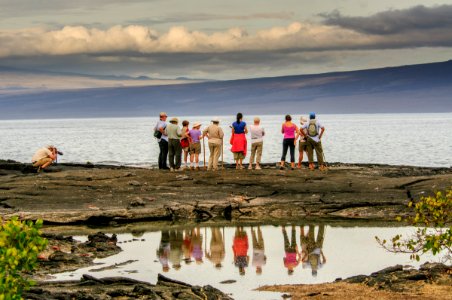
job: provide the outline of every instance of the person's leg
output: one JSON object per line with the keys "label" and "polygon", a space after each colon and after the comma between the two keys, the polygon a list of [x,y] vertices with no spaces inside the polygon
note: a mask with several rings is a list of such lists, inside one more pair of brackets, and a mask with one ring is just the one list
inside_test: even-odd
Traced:
{"label": "person's leg", "polygon": [[313,143],[312,139],[308,138],[307,143],[307,149],[309,165],[309,167],[312,171],[314,169],[313,158]]}
{"label": "person's leg", "polygon": [[170,139],[168,143],[169,160],[170,168],[173,169],[175,168],[175,149],[174,145],[176,144],[172,143],[175,141],[172,139]]}
{"label": "person's leg", "polygon": [[263,142],[259,142],[256,147],[257,149],[256,148],[257,153],[256,162],[256,167],[260,168],[260,164],[262,155],[263,147]]}
{"label": "person's leg", "polygon": [[291,168],[294,169],[295,167],[295,149],[294,140],[291,139],[291,143],[289,144],[290,154],[291,164]]}
{"label": "person's leg", "polygon": [[288,147],[287,139],[284,139],[283,142],[283,150],[281,160],[281,167],[284,167],[285,161],[287,155]]}
{"label": "person's leg", "polygon": [[210,151],[208,166],[208,170],[212,170],[213,169],[214,153],[214,144],[212,143],[207,144],[209,145],[209,153]]}
{"label": "person's leg", "polygon": [[160,140],[158,144],[159,144],[159,154],[158,161],[159,169],[163,169],[164,168],[163,161],[164,145],[163,146],[164,140]]}
{"label": "person's leg", "polygon": [[179,140],[175,140],[174,146],[175,148],[175,156],[176,160],[175,165],[176,169],[180,169],[181,165],[182,149],[181,145]]}
{"label": "person's leg", "polygon": [[287,233],[285,229],[285,227],[283,227],[282,230],[283,231],[284,245],[285,250],[286,252],[289,248],[290,250],[290,244]]}
{"label": "person's leg", "polygon": [[163,148],[162,160],[163,158],[162,164],[164,169],[168,169],[167,161],[168,159],[168,150],[169,152],[168,145],[168,141],[164,140],[161,141],[163,141],[162,146],[163,144],[162,150]]}
{"label": "person's leg", "polygon": [[253,165],[255,159],[255,155],[257,150],[257,143],[253,143],[251,146],[251,151],[249,165],[249,169],[252,169],[252,165]]}
{"label": "person's leg", "polygon": [[319,165],[319,167],[322,171],[325,167],[324,156],[323,149],[321,141],[320,140],[317,144],[316,149],[316,154]]}
{"label": "person's leg", "polygon": [[215,145],[214,148],[214,159],[213,166],[214,170],[218,170],[218,162],[220,155],[221,149],[221,145],[217,144],[213,144]]}

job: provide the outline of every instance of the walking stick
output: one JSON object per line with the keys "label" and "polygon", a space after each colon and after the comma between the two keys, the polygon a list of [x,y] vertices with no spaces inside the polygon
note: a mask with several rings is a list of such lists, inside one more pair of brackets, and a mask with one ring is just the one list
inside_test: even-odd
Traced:
{"label": "walking stick", "polygon": [[202,140],[203,142],[203,154],[204,158],[203,161],[204,165],[204,169],[206,169],[206,152],[205,145],[205,141],[204,136]]}
{"label": "walking stick", "polygon": [[224,153],[223,155],[224,151],[224,138],[222,138],[222,144],[221,155],[222,165],[222,169],[224,169]]}

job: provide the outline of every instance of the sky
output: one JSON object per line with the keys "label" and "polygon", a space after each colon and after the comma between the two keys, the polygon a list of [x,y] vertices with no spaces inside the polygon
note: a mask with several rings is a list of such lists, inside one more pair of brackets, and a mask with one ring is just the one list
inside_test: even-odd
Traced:
{"label": "sky", "polygon": [[114,75],[147,76],[159,79],[186,78],[223,80],[332,72],[452,60],[452,0],[400,0],[396,1],[334,0],[313,1],[309,0],[230,0],[226,1],[206,0],[71,0],[0,0],[0,67],[97,75]]}

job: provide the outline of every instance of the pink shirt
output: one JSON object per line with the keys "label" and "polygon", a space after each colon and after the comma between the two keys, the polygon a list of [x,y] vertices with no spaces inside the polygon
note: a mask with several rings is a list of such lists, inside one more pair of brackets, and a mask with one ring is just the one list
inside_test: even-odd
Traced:
{"label": "pink shirt", "polygon": [[293,125],[289,127],[284,124],[283,127],[284,135],[284,139],[294,139],[295,137],[295,125]]}

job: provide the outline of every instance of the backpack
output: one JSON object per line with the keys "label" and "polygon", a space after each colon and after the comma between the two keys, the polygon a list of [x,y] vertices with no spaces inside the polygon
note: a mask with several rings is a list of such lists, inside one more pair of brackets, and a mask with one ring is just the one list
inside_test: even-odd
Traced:
{"label": "backpack", "polygon": [[309,121],[309,124],[307,130],[309,136],[312,137],[317,136],[318,134],[317,126],[316,121],[317,120],[313,119]]}
{"label": "backpack", "polygon": [[155,130],[154,133],[154,137],[158,139],[160,139],[162,137],[162,133],[158,130]]}

